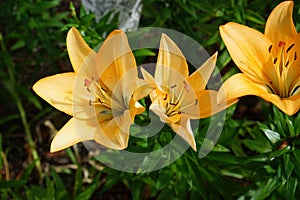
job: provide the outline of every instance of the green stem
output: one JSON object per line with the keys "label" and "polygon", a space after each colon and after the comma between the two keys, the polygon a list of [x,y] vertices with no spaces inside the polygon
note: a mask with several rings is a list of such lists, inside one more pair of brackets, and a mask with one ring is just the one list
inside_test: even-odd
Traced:
{"label": "green stem", "polygon": [[10,80],[12,81],[13,85],[13,91],[9,90],[11,94],[14,98],[16,102],[17,106],[24,129],[26,136],[28,142],[31,149],[32,157],[36,162],[36,167],[39,173],[40,177],[43,177],[43,173],[42,171],[40,159],[38,153],[36,149],[36,146],[32,137],[30,128],[28,124],[26,113],[21,101],[19,97],[18,91],[14,87],[17,84],[13,73],[12,69],[14,65],[9,54],[7,53],[5,45],[3,41],[3,38],[1,32],[0,35],[0,44],[2,51],[7,54],[3,56],[7,58],[3,58],[4,62],[7,67],[8,72]]}

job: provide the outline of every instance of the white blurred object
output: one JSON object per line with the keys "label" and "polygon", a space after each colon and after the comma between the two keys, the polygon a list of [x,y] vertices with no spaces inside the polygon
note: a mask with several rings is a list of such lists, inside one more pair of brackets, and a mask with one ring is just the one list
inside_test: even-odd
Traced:
{"label": "white blurred object", "polygon": [[85,10],[94,13],[96,16],[96,20],[99,21],[103,16],[112,11],[113,11],[113,13],[112,18],[115,14],[119,13],[119,29],[126,31],[126,30],[130,29],[134,29],[138,27],[142,9],[142,5],[141,0],[81,0]]}

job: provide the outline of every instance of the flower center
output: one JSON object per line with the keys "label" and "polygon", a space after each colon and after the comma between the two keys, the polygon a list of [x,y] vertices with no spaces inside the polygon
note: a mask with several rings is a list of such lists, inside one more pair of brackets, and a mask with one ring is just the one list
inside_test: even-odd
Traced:
{"label": "flower center", "polygon": [[[184,101],[186,100],[188,92],[192,92],[191,89],[190,85],[185,82],[187,81],[183,81],[182,84],[181,83],[179,87],[177,84],[172,85],[168,90],[168,91],[163,98],[164,101],[166,101],[165,105],[166,107],[166,114],[168,117],[172,117],[178,114],[180,115],[180,114],[184,113],[184,110],[189,108],[190,107],[198,104],[198,100],[196,97],[194,102],[186,105],[185,106]],[[177,96],[175,91],[175,90],[179,89],[181,90],[179,91]]]}
{"label": "flower center", "polygon": [[275,74],[272,78],[272,79],[267,86],[272,92],[273,93],[278,95],[282,98],[286,98],[293,95],[297,94],[300,90],[298,91],[299,86],[292,84],[296,84],[291,79],[291,75],[292,70],[295,66],[294,64],[297,59],[297,49],[293,47],[295,47],[295,43],[288,45],[283,41],[279,41],[278,45],[273,48],[273,44],[269,46],[268,50],[272,57],[274,66],[275,68]]}
{"label": "flower center", "polygon": [[93,95],[93,98],[89,100],[88,104],[90,105],[88,106],[99,106],[102,108],[99,114],[112,114],[112,109],[115,113],[115,111],[120,112],[118,111],[123,112],[124,110],[124,105],[120,102],[113,96],[112,91],[100,80],[102,79],[95,80],[92,76],[91,80],[87,79],[84,80],[84,86],[86,87],[87,91]]}

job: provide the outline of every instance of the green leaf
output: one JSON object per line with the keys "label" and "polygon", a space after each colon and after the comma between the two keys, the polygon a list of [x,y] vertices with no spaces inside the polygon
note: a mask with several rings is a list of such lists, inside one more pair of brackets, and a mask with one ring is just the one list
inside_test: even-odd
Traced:
{"label": "green leaf", "polygon": [[262,130],[265,134],[268,139],[269,139],[272,144],[274,144],[280,140],[280,134],[276,132],[269,129],[262,129]]}
{"label": "green leaf", "polygon": [[21,187],[26,184],[26,181],[24,180],[14,180],[4,181],[0,180],[0,189],[13,188],[17,188]]}
{"label": "green leaf", "polygon": [[17,50],[25,46],[25,44],[26,44],[24,40],[20,39],[22,40],[17,41],[14,45],[11,46],[10,50],[13,51]]}
{"label": "green leaf", "polygon": [[286,187],[287,189],[285,193],[286,194],[286,198],[287,200],[292,199],[296,197],[295,194],[298,183],[298,179],[296,178],[291,178],[293,177],[289,178],[286,184]]}
{"label": "green leaf", "polygon": [[98,174],[98,175],[94,177],[93,182],[85,188],[83,192],[81,192],[77,197],[76,195],[75,200],[89,200],[94,193],[98,188],[100,184],[100,177],[101,173]]}
{"label": "green leaf", "polygon": [[82,182],[82,169],[80,165],[78,165],[78,169],[76,171],[75,176],[75,180],[74,189],[73,196],[78,196],[76,195],[80,194],[82,187],[83,183]]}
{"label": "green leaf", "polygon": [[294,169],[294,165],[290,159],[290,155],[289,154],[285,154],[283,157],[284,170],[285,174],[285,178],[288,179],[291,175]]}
{"label": "green leaf", "polygon": [[35,167],[37,160],[33,161],[28,165],[24,171],[24,172],[21,177],[21,180],[27,181],[28,177],[29,177]]}
{"label": "green leaf", "polygon": [[39,100],[38,96],[29,91],[27,87],[26,89],[25,87],[21,85],[17,85],[18,92],[25,96],[28,101],[34,105],[37,109],[42,110],[42,106]]}
{"label": "green leaf", "polygon": [[280,186],[281,182],[279,178],[277,177],[273,177],[268,180],[268,181],[261,184],[259,189],[257,190],[251,199],[252,200],[262,200],[269,196],[270,194]]}
{"label": "green leaf", "polygon": [[295,136],[295,132],[293,123],[292,122],[288,117],[286,114],[286,120],[285,120],[290,134],[288,135],[291,137]]}
{"label": "green leaf", "polygon": [[11,121],[16,120],[14,119],[19,119],[19,115],[17,114],[11,114],[13,115],[4,116],[0,118],[0,125],[2,125]]}
{"label": "green leaf", "polygon": [[56,195],[56,199],[61,199],[65,200],[70,199],[70,197],[64,183],[57,173],[56,172],[52,166],[51,169],[51,174],[53,178],[53,183],[54,181],[55,188],[57,192]]}
{"label": "green leaf", "polygon": [[148,49],[139,49],[134,51],[134,56],[137,57],[151,56],[155,56],[156,54],[156,53]]}
{"label": "green leaf", "polygon": [[282,149],[271,152],[269,156],[269,159],[272,160],[275,158],[280,156],[288,152],[289,150],[290,152],[291,147],[289,146],[287,146]]}

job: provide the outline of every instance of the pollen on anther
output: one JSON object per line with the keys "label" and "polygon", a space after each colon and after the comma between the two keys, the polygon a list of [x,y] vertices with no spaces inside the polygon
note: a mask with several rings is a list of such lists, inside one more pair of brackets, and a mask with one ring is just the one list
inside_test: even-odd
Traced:
{"label": "pollen on anther", "polygon": [[287,61],[285,65],[285,67],[287,67],[289,63],[289,61]]}
{"label": "pollen on anther", "polygon": [[272,47],[272,45],[270,45],[268,50],[269,52],[270,53],[271,53]]}
{"label": "pollen on anther", "polygon": [[105,92],[109,92],[107,90],[102,87],[100,88]]}
{"label": "pollen on anther", "polygon": [[165,100],[166,100],[168,95],[166,94],[164,98],[162,99]]}
{"label": "pollen on anther", "polygon": [[172,89],[176,87],[176,84],[175,84],[170,87]]}
{"label": "pollen on anther", "polygon": [[287,54],[295,45],[294,43],[288,47],[286,51]]}

